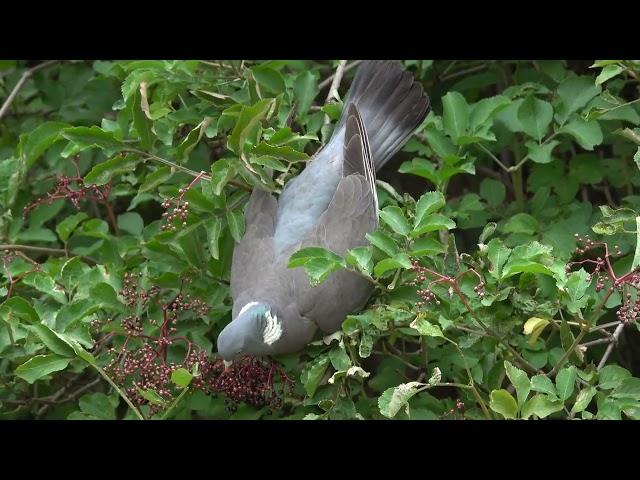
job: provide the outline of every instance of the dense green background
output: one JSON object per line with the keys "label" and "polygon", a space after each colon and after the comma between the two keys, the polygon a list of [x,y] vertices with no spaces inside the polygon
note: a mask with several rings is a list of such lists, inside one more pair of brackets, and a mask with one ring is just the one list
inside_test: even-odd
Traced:
{"label": "dense green background", "polygon": [[[330,136],[358,62],[350,61],[0,61],[0,419],[227,418],[432,419],[521,418],[633,419],[640,417],[640,353],[635,310],[637,280],[631,272],[640,261],[636,250],[640,145],[640,61],[404,61],[431,97],[433,110],[401,152],[379,174],[381,228],[370,237],[371,246],[357,249],[344,258],[317,249],[298,252],[294,264],[306,269],[312,281],[323,281],[334,269],[351,268],[366,276],[378,287],[366,310],[347,318],[341,331],[297,354],[276,359],[295,384],[276,408],[239,404],[227,410],[224,395],[201,388],[207,358],[213,362],[216,336],[230,319],[229,270],[234,241],[244,234],[243,209],[250,191],[258,185],[276,194]],[[135,361],[122,378],[107,368],[118,352],[136,352],[158,335],[165,311],[179,291],[206,304],[206,313],[192,304],[177,313],[175,341],[153,363],[164,373],[142,389]],[[157,289],[157,301],[139,302],[124,291],[125,273],[133,274],[144,290]],[[422,266],[437,302],[421,305],[412,258]],[[613,264],[600,289],[591,262],[566,267],[566,262],[600,258]],[[603,239],[613,255],[606,258],[603,245],[576,254],[576,234]],[[201,357],[198,369],[184,360],[189,343]],[[168,223],[162,214],[184,205],[184,218]],[[628,320],[625,329],[615,312]]]}

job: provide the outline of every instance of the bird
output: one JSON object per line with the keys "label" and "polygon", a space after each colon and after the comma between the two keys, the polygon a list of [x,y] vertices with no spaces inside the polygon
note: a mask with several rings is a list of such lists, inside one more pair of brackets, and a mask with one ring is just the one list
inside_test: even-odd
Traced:
{"label": "bird", "polygon": [[266,356],[299,352],[320,334],[328,335],[339,330],[346,316],[365,307],[375,287],[366,278],[348,270],[334,270],[322,284],[312,285],[303,268],[288,268],[288,261],[294,252],[305,247],[321,247],[343,256],[352,248],[369,245],[365,235],[378,228],[378,200],[376,190],[376,172],[403,146],[430,111],[430,101],[422,86],[399,61],[369,60],[360,63],[344,103],[343,111],[330,139],[310,160],[300,174],[287,182],[278,199],[263,189],[253,189],[245,210],[245,233],[233,252],[230,279],[230,291],[233,302],[231,322],[220,332],[217,341],[218,354],[228,366],[240,356]]}

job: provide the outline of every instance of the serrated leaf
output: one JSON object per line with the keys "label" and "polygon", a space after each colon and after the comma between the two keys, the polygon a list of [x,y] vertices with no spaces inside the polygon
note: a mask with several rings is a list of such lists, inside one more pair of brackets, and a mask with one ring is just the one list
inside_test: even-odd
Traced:
{"label": "serrated leaf", "polygon": [[421,335],[431,337],[436,337],[445,338],[443,333],[439,326],[431,323],[425,318],[422,316],[418,316],[410,325],[410,327],[418,331]]}
{"label": "serrated leaf", "polygon": [[396,233],[403,236],[407,236],[411,229],[401,209],[396,206],[387,206],[381,211],[379,213],[381,220],[386,224]]}
{"label": "serrated leaf", "polygon": [[418,382],[410,382],[387,389],[383,393],[378,399],[378,406],[381,414],[388,418],[393,418],[401,408],[405,407],[407,414],[409,413],[408,402],[418,391],[418,387],[422,385]]}
{"label": "serrated leaf", "polygon": [[17,367],[15,371],[16,375],[31,384],[37,380],[51,373],[65,369],[71,361],[73,359],[60,356],[54,353],[46,355],[36,355]]}
{"label": "serrated leaf", "polygon": [[445,133],[457,144],[460,137],[466,134],[469,120],[469,107],[464,97],[458,92],[450,91],[442,98],[443,110],[443,125]]}
{"label": "serrated leaf", "polygon": [[602,389],[607,390],[616,388],[620,386],[624,380],[631,377],[631,373],[627,370],[617,365],[606,365],[598,372],[599,380],[598,386]]}
{"label": "serrated leaf", "polygon": [[103,185],[111,181],[114,176],[133,171],[136,167],[138,159],[136,155],[130,154],[125,155],[118,155],[110,159],[95,165],[84,177],[85,184],[90,184]]}
{"label": "serrated leaf", "polygon": [[186,369],[181,367],[175,370],[171,374],[171,381],[179,387],[184,388],[188,386],[191,382],[193,375]]}
{"label": "serrated leaf", "polygon": [[490,395],[490,408],[497,413],[501,414],[505,419],[515,419],[518,409],[518,405],[516,401],[508,391],[503,389],[493,390]]}
{"label": "serrated leaf", "polygon": [[569,366],[571,367],[564,368],[558,371],[556,378],[556,387],[559,397],[562,401],[566,401],[572,394],[575,388],[575,384],[577,377],[577,372],[575,366]]}
{"label": "serrated leaf", "polygon": [[557,394],[556,389],[551,380],[546,375],[540,374],[541,375],[536,375],[531,378],[531,389],[537,392],[544,393],[548,395],[553,399],[557,398]]}
{"label": "serrated leaf", "polygon": [[514,387],[515,387],[519,406],[523,405],[527,398],[531,387],[530,381],[526,373],[522,370],[514,366],[508,361],[504,361],[504,365],[507,376]]}
{"label": "serrated leaf", "polygon": [[517,114],[518,119],[525,133],[537,140],[540,141],[546,133],[553,118],[553,108],[550,103],[541,100],[530,94],[522,103],[518,109]]}
{"label": "serrated leaf", "polygon": [[382,275],[388,271],[399,268],[410,269],[412,266],[411,261],[408,256],[404,253],[398,253],[392,257],[384,259],[377,263],[374,268],[374,274],[377,278]]}
{"label": "serrated leaf", "polygon": [[558,132],[567,134],[573,137],[578,144],[583,148],[587,150],[593,150],[595,146],[601,144],[603,140],[603,133],[597,120],[586,122],[580,118],[576,118],[562,127]]}
{"label": "serrated leaf", "polygon": [[523,405],[522,410],[522,419],[528,419],[531,415],[535,415],[540,418],[544,418],[563,409],[563,403],[561,400],[549,398],[548,396],[540,394],[536,394]]}
{"label": "serrated leaf", "polygon": [[392,256],[398,253],[399,249],[394,240],[390,237],[384,233],[380,231],[376,231],[370,234],[366,234],[366,237],[371,243],[373,245],[388,255]]}
{"label": "serrated leaf", "polygon": [[446,202],[444,196],[441,192],[433,191],[435,192],[428,192],[422,195],[416,204],[416,210],[414,222],[414,228],[416,228],[423,220],[425,216],[434,213],[444,207]]}
{"label": "serrated leaf", "polygon": [[71,345],[56,332],[44,324],[35,324],[28,327],[31,331],[35,333],[45,346],[54,353],[64,357],[75,357],[75,352]]}
{"label": "serrated leaf", "polygon": [[78,213],[67,217],[56,225],[56,231],[58,235],[63,242],[67,241],[73,232],[82,221],[88,218],[87,214],[83,212]]}
{"label": "serrated leaf", "polygon": [[584,411],[591,401],[597,392],[595,387],[590,386],[582,389],[578,394],[575,402],[571,410],[572,414],[578,413]]}
{"label": "serrated leaf", "polygon": [[[72,127],[66,128],[61,131],[61,135],[73,143],[75,147],[73,154],[86,149],[94,147],[98,147],[104,150],[106,155],[111,155],[118,151],[125,149],[125,145],[116,139],[111,132],[107,132],[96,126],[90,127]],[[68,157],[71,153],[67,155],[62,157]]]}
{"label": "serrated leaf", "polygon": [[161,167],[154,171],[146,175],[144,183],[139,187],[138,193],[142,193],[147,191],[154,190],[160,185],[169,179],[172,175],[170,167],[166,166],[165,167]]}
{"label": "serrated leaf", "polygon": [[211,217],[205,224],[207,235],[209,251],[214,259],[218,260],[220,257],[219,245],[219,241],[223,228],[223,220],[218,217]]}

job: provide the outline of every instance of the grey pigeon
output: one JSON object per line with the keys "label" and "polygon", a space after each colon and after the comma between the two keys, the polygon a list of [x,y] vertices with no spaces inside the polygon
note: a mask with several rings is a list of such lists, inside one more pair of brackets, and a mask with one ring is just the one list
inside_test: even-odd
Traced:
{"label": "grey pigeon", "polygon": [[217,341],[218,353],[226,362],[242,355],[265,355],[297,352],[314,339],[319,330],[326,335],[337,331],[347,315],[364,307],[373,290],[371,283],[357,274],[344,270],[333,272],[326,281],[317,286],[311,286],[304,268],[287,268],[290,256],[299,249],[313,246],[325,248],[343,256],[350,249],[368,244],[365,235],[378,227],[378,203],[375,185],[375,174],[404,144],[429,111],[429,100],[422,87],[397,61],[365,61],[359,67],[345,102],[345,108],[330,140],[299,175],[287,183],[279,199],[260,189],[254,189],[245,211],[246,233],[234,250],[231,274],[231,294],[234,300],[232,315],[233,319],[220,334]]}

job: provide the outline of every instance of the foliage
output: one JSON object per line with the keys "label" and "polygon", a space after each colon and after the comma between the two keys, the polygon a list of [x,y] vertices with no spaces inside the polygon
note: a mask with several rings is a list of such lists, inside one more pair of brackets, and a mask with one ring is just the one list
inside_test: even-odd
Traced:
{"label": "foliage", "polygon": [[634,419],[640,417],[640,371],[633,345],[638,326],[640,274],[640,196],[639,61],[601,60],[594,63],[555,61],[404,61],[431,97],[433,110],[390,167],[379,174],[380,228],[368,236],[370,245],[352,250],[345,257],[314,247],[293,254],[289,267],[306,269],[312,283],[331,281],[334,270],[354,269],[377,287],[366,309],[346,317],[341,330],[308,346],[302,353],[261,361],[253,359],[226,373],[215,356],[215,338],[231,318],[229,274],[234,243],[245,233],[243,208],[253,187],[279,193],[330,136],[353,72],[350,61],[338,93],[328,91],[338,62],[280,61],[146,61],[0,62],[0,315],[0,418],[103,419],[167,418],[408,419]]}

